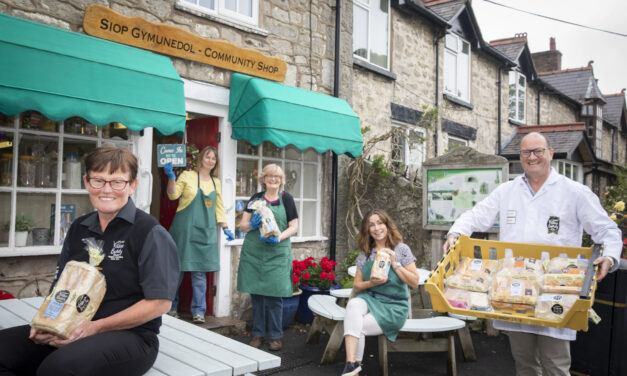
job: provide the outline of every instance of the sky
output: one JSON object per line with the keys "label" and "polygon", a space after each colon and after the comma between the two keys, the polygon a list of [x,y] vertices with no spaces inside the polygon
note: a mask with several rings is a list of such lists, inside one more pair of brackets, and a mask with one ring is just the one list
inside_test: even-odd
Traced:
{"label": "sky", "polygon": [[[566,24],[542,18],[499,6],[483,0],[472,0],[472,6],[484,40],[488,41],[512,37],[517,33],[527,33],[527,42],[532,53],[548,50],[550,37],[556,38],[556,49],[562,53],[562,69],[584,67],[592,59],[594,73],[603,94],[619,93],[623,88],[627,88],[627,36],[620,36]],[[491,0],[494,2],[531,12],[583,25],[616,32],[627,35],[627,0]]]}

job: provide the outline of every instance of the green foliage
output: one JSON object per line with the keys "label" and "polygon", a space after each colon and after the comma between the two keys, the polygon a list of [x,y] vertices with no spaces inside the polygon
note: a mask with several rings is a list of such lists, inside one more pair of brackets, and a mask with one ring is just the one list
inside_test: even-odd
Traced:
{"label": "green foliage", "polygon": [[377,172],[378,172],[381,177],[389,177],[394,175],[393,171],[390,171],[387,167],[385,156],[381,154],[376,154],[373,159],[372,166],[373,169]]}
{"label": "green foliage", "polygon": [[349,267],[355,265],[355,260],[360,250],[358,249],[348,252],[345,258],[340,265],[339,270],[344,272],[344,275],[342,279],[339,283],[341,284],[342,288],[352,288],[353,284],[354,278],[347,273]]}
{"label": "green foliage", "polygon": [[[34,220],[31,215],[21,213],[21,214],[16,215],[15,220],[15,232],[31,231],[35,226]],[[5,223],[5,230],[9,232],[10,226],[10,222]]]}

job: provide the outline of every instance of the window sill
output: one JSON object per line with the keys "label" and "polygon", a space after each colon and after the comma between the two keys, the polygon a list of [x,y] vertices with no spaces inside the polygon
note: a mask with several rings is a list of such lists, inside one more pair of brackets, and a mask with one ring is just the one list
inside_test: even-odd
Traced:
{"label": "window sill", "polygon": [[[291,239],[291,243],[301,243],[317,241],[324,241],[328,240],[328,238],[323,236],[312,236],[308,237],[292,237]],[[229,247],[238,246],[242,246],[243,244],[243,240],[245,239],[236,239],[228,243],[224,244]]]}
{"label": "window sill", "polygon": [[364,69],[371,71],[392,80],[396,80],[397,78],[396,74],[393,73],[378,66],[362,60],[361,59],[353,58],[353,64]]}
{"label": "window sill", "polygon": [[245,32],[267,37],[270,33],[268,31],[246,23],[219,15],[209,13],[193,5],[179,1],[174,4],[174,9],[184,12],[212,21],[226,25]]}
{"label": "window sill", "polygon": [[508,119],[508,122],[513,125],[518,126],[526,126],[526,124],[522,122],[512,119]]}
{"label": "window sill", "polygon": [[32,256],[51,255],[56,255],[60,254],[62,246],[26,246],[24,247],[0,247],[0,257]]}
{"label": "window sill", "polygon": [[469,109],[473,111],[474,107],[472,104],[450,94],[448,94],[444,93],[443,96],[444,98],[453,103]]}

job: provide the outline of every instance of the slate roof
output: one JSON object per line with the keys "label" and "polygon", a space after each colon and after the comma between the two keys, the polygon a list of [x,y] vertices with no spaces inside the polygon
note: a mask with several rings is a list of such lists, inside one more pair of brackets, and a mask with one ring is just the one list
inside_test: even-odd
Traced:
{"label": "slate roof", "polygon": [[545,82],[574,100],[582,104],[589,99],[599,99],[604,102],[606,101],[597,84],[593,73],[592,66],[582,68],[568,69],[559,71],[539,73],[540,80]]}
{"label": "slate roof", "polygon": [[588,141],[584,134],[585,127],[584,123],[569,123],[567,124],[532,126],[520,127],[518,132],[502,150],[500,154],[510,160],[519,158],[520,142],[525,135],[533,131],[542,133],[547,139],[554,151],[554,159],[565,159],[572,160],[573,155],[578,149],[585,160],[590,161],[594,160],[593,154]]}
{"label": "slate roof", "polygon": [[492,47],[496,49],[511,60],[513,61],[517,61],[519,57],[522,53],[524,49],[525,45],[525,41],[500,44],[502,43],[494,43],[498,41],[491,41],[490,44]]}
{"label": "slate roof", "polygon": [[603,119],[610,124],[616,127],[620,128],[621,124],[621,118],[623,111],[625,107],[625,98],[624,94],[620,93],[621,94],[605,95],[606,103],[603,108]]}
{"label": "slate roof", "polygon": [[435,0],[433,1],[425,1],[425,6],[430,9],[441,17],[449,21],[458,14],[461,9],[465,6],[466,0]]}

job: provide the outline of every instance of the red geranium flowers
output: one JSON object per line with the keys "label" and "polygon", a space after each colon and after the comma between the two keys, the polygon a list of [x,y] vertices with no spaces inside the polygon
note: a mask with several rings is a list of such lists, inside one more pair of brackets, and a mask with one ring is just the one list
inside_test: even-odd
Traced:
{"label": "red geranium flowers", "polygon": [[337,262],[330,260],[325,255],[318,264],[313,257],[309,257],[303,260],[293,260],[292,278],[293,290],[297,292],[299,284],[300,285],[320,288],[322,290],[329,290],[335,283],[335,273],[332,271],[337,264]]}

